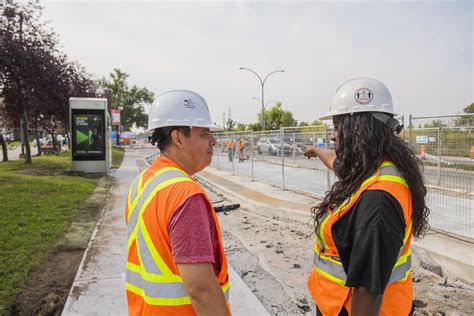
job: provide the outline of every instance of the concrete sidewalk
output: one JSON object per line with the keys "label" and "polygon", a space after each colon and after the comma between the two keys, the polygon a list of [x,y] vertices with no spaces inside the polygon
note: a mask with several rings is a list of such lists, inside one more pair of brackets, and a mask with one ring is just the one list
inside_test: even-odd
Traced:
{"label": "concrete sidewalk", "polygon": [[[109,197],[100,219],[94,231],[77,273],[63,311],[63,315],[127,315],[127,309],[125,289],[125,279],[126,243],[127,235],[124,217],[124,206],[129,185],[141,169],[145,167],[144,157],[139,150],[127,149],[122,165],[112,176],[117,179]],[[267,311],[231,267],[229,273],[231,281],[230,302],[232,311],[234,316],[245,315],[269,315]]]}

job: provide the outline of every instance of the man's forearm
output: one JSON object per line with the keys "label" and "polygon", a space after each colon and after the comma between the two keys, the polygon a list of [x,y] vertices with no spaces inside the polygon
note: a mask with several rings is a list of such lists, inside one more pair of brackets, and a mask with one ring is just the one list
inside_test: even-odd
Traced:
{"label": "man's forearm", "polygon": [[228,311],[226,301],[223,293],[221,288],[217,282],[215,282],[215,286],[210,286],[194,292],[195,293],[189,293],[192,305],[196,312],[198,316],[211,315],[217,315],[228,316]]}
{"label": "man's forearm", "polygon": [[228,314],[227,304],[222,289],[217,280],[212,265],[209,263],[197,263],[195,264],[178,264],[178,269],[180,270],[184,285],[185,288],[189,296],[194,309],[198,315],[210,315],[227,316]]}

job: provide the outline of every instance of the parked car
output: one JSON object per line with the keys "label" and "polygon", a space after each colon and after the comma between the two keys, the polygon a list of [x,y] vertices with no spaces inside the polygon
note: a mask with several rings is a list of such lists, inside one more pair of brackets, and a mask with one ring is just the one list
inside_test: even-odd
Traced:
{"label": "parked car", "polygon": [[278,143],[277,139],[271,138],[260,138],[257,143],[257,153],[260,154],[266,153],[274,155],[272,154],[276,153],[276,147]]}
{"label": "parked car", "polygon": [[[265,154],[276,155],[281,155],[282,150],[281,149],[281,143],[278,139],[274,138],[260,138],[258,142],[257,143],[257,153],[260,154],[267,153]],[[291,155],[292,151],[292,147],[289,143],[284,143],[283,146],[283,153],[288,156]]]}

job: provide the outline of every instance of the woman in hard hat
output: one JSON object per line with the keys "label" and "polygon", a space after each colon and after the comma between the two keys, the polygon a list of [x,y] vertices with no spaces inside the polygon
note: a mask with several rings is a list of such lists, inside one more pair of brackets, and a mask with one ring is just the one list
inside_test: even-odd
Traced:
{"label": "woman in hard hat", "polygon": [[309,147],[304,154],[308,157],[319,157],[328,168],[334,170],[337,180],[321,202],[313,208],[316,239],[314,258],[314,268],[308,280],[309,289],[315,301],[318,315],[410,315],[413,311],[410,243],[413,236],[421,236],[428,228],[427,218],[429,211],[425,203],[426,190],[420,170],[421,162],[398,135],[402,127],[394,117],[394,110],[390,92],[384,84],[374,79],[360,78],[347,81],[337,88],[330,112],[320,119],[333,119],[335,150]]}

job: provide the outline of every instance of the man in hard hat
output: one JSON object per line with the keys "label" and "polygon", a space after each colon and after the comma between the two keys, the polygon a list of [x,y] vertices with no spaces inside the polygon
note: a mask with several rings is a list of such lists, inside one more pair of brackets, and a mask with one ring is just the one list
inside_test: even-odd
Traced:
{"label": "man in hard hat", "polygon": [[161,154],[148,169],[143,172],[133,181],[128,194],[126,210],[126,219],[128,226],[128,253],[126,269],[126,285],[129,315],[228,315],[229,280],[226,261],[219,224],[211,203],[204,190],[191,176],[208,166],[212,162],[213,146],[217,143],[210,131],[218,128],[211,119],[206,102],[201,96],[193,92],[184,90],[175,90],[160,95],[150,109],[148,129],[153,132],[150,141],[160,149]]}
{"label": "man in hard hat", "polygon": [[321,203],[312,208],[315,223],[316,245],[314,249],[314,268],[308,280],[309,289],[315,301],[318,315],[411,315],[413,308],[410,243],[413,236],[421,236],[428,228],[427,218],[429,211],[425,203],[426,190],[420,170],[421,162],[398,134],[402,127],[396,119],[391,95],[387,87],[380,81],[368,78],[357,78],[345,82],[336,89],[330,112],[319,119],[333,119],[335,151],[319,148],[308,148],[304,154],[308,157],[319,157],[327,167],[333,170],[338,179]]}

